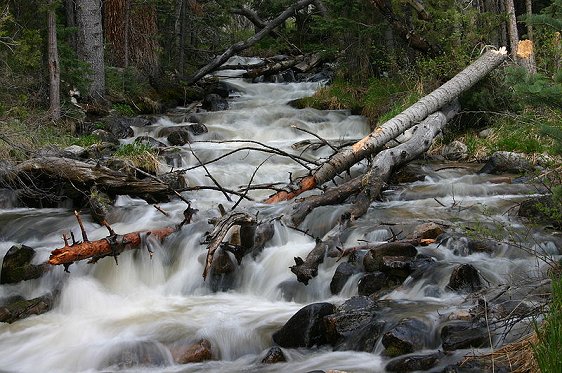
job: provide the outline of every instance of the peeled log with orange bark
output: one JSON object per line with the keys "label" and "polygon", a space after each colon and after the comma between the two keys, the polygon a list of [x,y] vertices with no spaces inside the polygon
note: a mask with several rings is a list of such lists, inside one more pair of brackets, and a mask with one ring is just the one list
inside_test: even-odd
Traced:
{"label": "peeled log with orange bark", "polygon": [[358,142],[349,147],[344,148],[335,154],[326,162],[321,165],[309,175],[301,179],[297,185],[290,185],[286,188],[269,197],[265,202],[274,203],[291,199],[305,192],[323,184],[351,167],[368,156],[380,151],[385,144],[455,99],[462,93],[471,87],[495,68],[506,58],[507,54],[504,47],[498,51],[492,50],[488,51],[478,59],[450,80],[393,118],[379,126],[372,132]]}
{"label": "peeled log with orange bark", "polygon": [[115,256],[126,250],[136,249],[140,247],[142,242],[143,237],[152,236],[162,240],[174,232],[178,230],[178,227],[168,227],[159,229],[133,232],[122,235],[115,234],[95,241],[88,241],[65,246],[52,251],[48,263],[52,265],[69,265],[79,260],[89,259],[94,262],[106,256]]}

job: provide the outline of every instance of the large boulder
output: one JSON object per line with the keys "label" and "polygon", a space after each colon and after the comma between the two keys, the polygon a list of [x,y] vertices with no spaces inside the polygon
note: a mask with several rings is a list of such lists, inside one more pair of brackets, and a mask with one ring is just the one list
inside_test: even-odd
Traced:
{"label": "large boulder", "polygon": [[229,106],[227,100],[219,95],[214,93],[212,94],[206,95],[202,103],[203,110],[204,109],[210,111],[221,111],[228,110]]}
{"label": "large boulder", "polygon": [[288,348],[307,347],[311,347],[315,345],[323,345],[327,343],[325,322],[323,317],[335,313],[335,306],[330,303],[315,303],[306,306],[300,310],[288,320],[282,328],[273,334],[273,341],[282,347]]}
{"label": "large boulder", "polygon": [[530,171],[534,168],[524,154],[504,151],[494,152],[485,165],[480,169],[479,173],[514,173],[521,174]]}
{"label": "large boulder", "polygon": [[325,317],[328,342],[332,344],[336,350],[349,350],[371,352],[374,350],[378,339],[382,333],[384,328],[385,322],[377,319],[377,312],[380,308],[375,301],[368,297],[362,296],[355,296],[345,302],[332,314]]}
{"label": "large boulder", "polygon": [[482,288],[482,284],[478,270],[470,264],[461,264],[454,268],[447,286],[451,290],[459,292],[464,292],[468,293],[477,291]]}
{"label": "large boulder", "polygon": [[384,273],[380,272],[370,272],[372,273],[367,273],[359,280],[358,285],[358,295],[368,296],[388,286],[389,282],[388,277]]}
{"label": "large boulder", "polygon": [[24,245],[20,244],[18,245],[13,245],[4,256],[2,266],[0,277],[0,284],[16,283],[22,281],[39,278],[42,274],[48,270],[48,264],[35,265],[31,263],[35,253],[35,249]]}
{"label": "large boulder", "polygon": [[485,347],[489,345],[489,336],[486,328],[468,321],[459,321],[457,322],[451,323],[444,326],[441,331],[442,346],[444,351],[450,351],[460,349]]}
{"label": "large boulder", "polygon": [[427,343],[427,338],[430,332],[429,326],[421,320],[412,318],[408,318],[400,321],[399,323],[384,334],[382,339],[382,343],[386,350],[385,351],[386,355],[391,356],[397,356],[407,354],[421,349],[425,347]]}
{"label": "large boulder", "polygon": [[167,139],[170,144],[170,145],[177,146],[182,146],[190,142],[190,136],[189,131],[181,128],[178,129],[170,133],[167,137]]}

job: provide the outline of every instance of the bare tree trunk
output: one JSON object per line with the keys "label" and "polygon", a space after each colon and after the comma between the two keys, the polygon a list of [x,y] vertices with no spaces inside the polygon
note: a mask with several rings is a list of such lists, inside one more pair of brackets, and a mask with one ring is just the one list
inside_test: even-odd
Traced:
{"label": "bare tree trunk", "polygon": [[78,36],[78,55],[86,62],[90,65],[91,72],[88,77],[91,81],[88,94],[92,99],[103,99],[105,94],[104,50],[102,24],[101,0],[76,0],[76,11],[77,25],[79,29]]}
{"label": "bare tree trunk", "polygon": [[[70,28],[76,27],[75,3],[74,0],[65,0],[66,21],[66,25]],[[69,35],[68,40],[69,44],[75,52],[77,49],[77,39],[76,34],[77,33],[73,32]]]}
{"label": "bare tree trunk", "polygon": [[505,0],[505,8],[508,18],[507,22],[508,28],[508,32],[510,44],[510,53],[513,59],[516,60],[517,50],[519,39],[517,27],[517,23],[515,13],[514,3],[513,0]]}
{"label": "bare tree trunk", "polygon": [[297,185],[290,186],[285,190],[278,192],[267,199],[265,203],[274,203],[293,198],[305,191],[310,190],[330,180],[340,173],[345,171],[358,162],[381,149],[386,143],[442,107],[456,98],[463,92],[472,86],[500,64],[505,59],[506,53],[502,47],[499,51],[490,50],[469,66],[443,85],[428,95],[424,97],[404,111],[375,129],[372,133],[350,147],[342,149],[310,174],[299,181]]}
{"label": "bare tree trunk", "polygon": [[311,4],[315,0],[299,0],[283,12],[277,17],[269,23],[261,30],[254,35],[243,42],[239,42],[231,46],[222,54],[213,59],[211,62],[200,69],[188,80],[188,84],[193,84],[201,79],[207,74],[213,71],[236,53],[248,48],[256,43],[275,28],[282,24],[287,19],[295,14],[295,12]]}
{"label": "bare tree trunk", "polygon": [[48,1],[49,6],[48,15],[48,54],[49,76],[49,92],[50,108],[49,110],[51,118],[56,121],[56,120],[60,119],[61,112],[60,101],[60,68],[58,55],[58,51],[56,29],[56,15],[54,7],[53,0]]}

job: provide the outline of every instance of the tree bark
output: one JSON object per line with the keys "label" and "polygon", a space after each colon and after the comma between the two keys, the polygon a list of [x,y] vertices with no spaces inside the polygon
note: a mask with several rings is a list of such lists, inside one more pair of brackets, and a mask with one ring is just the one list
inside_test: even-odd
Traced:
{"label": "tree bark", "polygon": [[291,185],[286,189],[278,192],[267,199],[265,203],[275,203],[294,198],[305,191],[310,190],[330,180],[340,173],[345,171],[358,162],[381,149],[386,143],[397,136],[459,96],[463,92],[472,86],[496,67],[505,59],[506,53],[503,48],[497,51],[490,50],[450,80],[390,120],[379,126],[371,133],[350,147],[346,147],[335,154],[326,162],[311,172],[311,174],[299,180],[297,185]]}
{"label": "tree bark", "polygon": [[250,70],[243,74],[243,78],[255,78],[259,76],[269,76],[288,69],[293,67],[303,61],[306,57],[301,55],[284,61],[276,62],[272,63],[260,68]]}
{"label": "tree bark", "polygon": [[188,80],[188,84],[193,84],[209,73],[213,71],[236,53],[248,48],[256,43],[271,31],[283,23],[285,20],[294,15],[296,11],[305,7],[312,3],[315,0],[299,0],[283,12],[277,17],[269,23],[261,30],[251,37],[242,42],[238,42],[231,46],[222,54],[213,59],[211,62],[200,69]]}
{"label": "tree bark", "polygon": [[60,68],[58,54],[58,50],[56,28],[56,15],[54,7],[54,0],[49,0],[48,3],[49,7],[48,14],[48,54],[49,76],[49,92],[50,108],[49,110],[52,120],[57,121],[60,117],[61,113],[60,100]]}
{"label": "tree bark", "polygon": [[79,243],[74,243],[69,245],[66,241],[64,247],[53,250],[49,258],[48,263],[52,265],[69,265],[75,262],[86,259],[90,259],[90,262],[95,262],[103,257],[112,256],[116,256],[125,251],[140,248],[143,237],[152,236],[162,240],[174,232],[178,230],[178,227],[166,227],[166,228],[144,231],[131,232],[123,235],[111,234],[105,238],[94,241],[86,241]]}
{"label": "tree bark", "polygon": [[105,94],[105,75],[103,35],[102,24],[101,0],[76,0],[76,11],[77,25],[79,29],[78,34],[78,55],[86,62],[90,65],[91,72],[89,75],[90,83],[88,96],[93,99],[103,99]]}
{"label": "tree bark", "polygon": [[513,0],[505,0],[505,8],[508,18],[507,22],[509,39],[510,43],[510,53],[513,59],[516,60],[517,52],[517,48],[519,40],[514,4]]}

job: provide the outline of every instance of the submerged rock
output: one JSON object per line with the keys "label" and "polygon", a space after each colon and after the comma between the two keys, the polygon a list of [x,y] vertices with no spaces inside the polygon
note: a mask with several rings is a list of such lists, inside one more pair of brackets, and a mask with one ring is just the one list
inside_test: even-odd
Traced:
{"label": "submerged rock", "polygon": [[266,355],[261,361],[261,363],[268,364],[272,364],[287,361],[285,356],[280,347],[274,346],[268,351]]}
{"label": "submerged rock", "polygon": [[330,283],[330,289],[331,293],[335,295],[340,293],[343,288],[351,276],[357,273],[359,273],[359,269],[354,265],[348,262],[343,262],[338,265]]}
{"label": "submerged rock", "polygon": [[446,325],[441,329],[442,348],[446,351],[469,348],[474,347],[474,348],[485,347],[489,345],[489,338],[488,331],[484,328],[471,322],[460,321]]}
{"label": "submerged rock", "polygon": [[327,343],[326,332],[326,327],[324,321],[324,317],[335,312],[335,306],[330,303],[315,303],[306,306],[300,310],[288,320],[282,328],[273,334],[273,339],[279,346],[287,348],[306,347],[311,347],[315,345],[323,345]]}
{"label": "submerged rock", "polygon": [[177,344],[171,348],[171,353],[173,358],[176,363],[180,364],[195,363],[213,359],[212,358],[212,347],[210,342],[206,339],[202,339],[195,343],[185,344]]}
{"label": "submerged rock", "polygon": [[475,267],[470,264],[463,264],[455,267],[450,277],[450,280],[447,286],[449,289],[460,292],[468,292],[468,293],[480,290],[482,287],[480,276],[478,271]]}
{"label": "submerged rock", "polygon": [[202,103],[203,110],[204,109],[210,111],[219,111],[228,110],[229,106],[227,100],[219,95],[214,93],[206,96],[205,97]]}
{"label": "submerged rock", "polygon": [[117,346],[113,346],[111,351],[108,355],[101,367],[104,368],[114,366],[121,368],[150,367],[170,365],[171,362],[169,358],[167,349],[160,343],[151,341],[136,341],[134,342],[126,342]]}
{"label": "submerged rock", "polygon": [[182,146],[190,142],[190,136],[189,131],[188,131],[184,129],[179,129],[170,133],[167,137],[168,142],[172,145],[175,146]]}
{"label": "submerged rock", "polygon": [[32,315],[40,315],[52,309],[54,301],[54,295],[50,294],[48,294],[28,300],[18,297],[7,301],[5,305],[0,306],[0,322],[12,323],[21,319],[27,318]]}
{"label": "submerged rock", "polygon": [[389,362],[386,366],[386,370],[390,372],[402,372],[423,371],[428,370],[432,368],[439,363],[439,361],[444,355],[440,352],[436,352],[436,353],[420,355],[411,355],[394,359]]}
{"label": "submerged rock", "polygon": [[35,265],[31,263],[35,253],[35,249],[24,245],[20,244],[18,245],[13,245],[4,256],[2,266],[0,277],[0,284],[5,284],[16,283],[22,281],[39,278],[49,269],[47,264]]}
{"label": "submerged rock", "polygon": [[385,353],[389,356],[397,356],[407,354],[421,349],[425,347],[430,330],[429,326],[419,319],[408,318],[401,321],[382,336],[382,343],[385,348]]}

